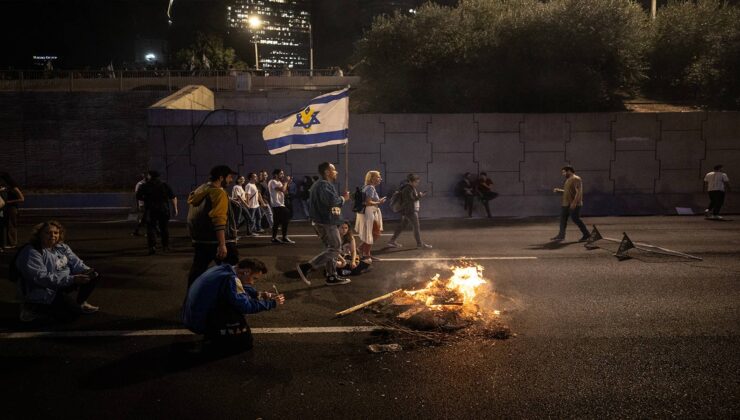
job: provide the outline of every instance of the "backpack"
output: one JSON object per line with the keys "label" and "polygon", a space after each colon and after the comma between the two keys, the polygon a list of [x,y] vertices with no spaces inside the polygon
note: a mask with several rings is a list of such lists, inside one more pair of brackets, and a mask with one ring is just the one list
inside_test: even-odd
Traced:
{"label": "backpack", "polygon": [[364,213],[366,205],[365,204],[365,195],[358,186],[353,195],[353,204],[352,211],[356,213]]}
{"label": "backpack", "polygon": [[390,207],[393,212],[397,213],[401,212],[403,203],[402,202],[403,200],[401,195],[401,191],[403,187],[401,187],[393,193],[390,199]]}

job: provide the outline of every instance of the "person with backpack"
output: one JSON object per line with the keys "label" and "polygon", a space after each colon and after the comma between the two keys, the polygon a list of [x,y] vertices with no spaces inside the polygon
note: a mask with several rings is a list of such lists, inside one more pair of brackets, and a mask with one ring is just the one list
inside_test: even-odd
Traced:
{"label": "person with backpack", "polygon": [[[178,216],[177,199],[169,185],[161,181],[159,172],[151,169],[148,173],[148,180],[138,190],[136,194],[136,199],[144,203],[144,213],[143,217],[146,222],[147,228],[147,237],[148,255],[152,255],[156,253],[156,233],[158,229],[161,236],[162,251],[169,251],[169,236],[168,223],[171,216],[171,212],[174,212],[174,216]],[[171,201],[172,209],[169,205]]]}
{"label": "person with backpack", "polygon": [[[86,302],[95,288],[99,277],[96,271],[88,266],[64,243],[65,231],[61,223],[52,220],[35,225],[29,242],[20,249],[11,263],[9,277],[11,281],[17,282],[19,293],[22,298],[20,321],[27,322],[47,318],[66,320],[78,315],[97,312],[100,308]],[[76,291],[76,299],[72,300],[68,295]]]}
{"label": "person with backpack", "polygon": [[237,173],[225,165],[218,165],[211,169],[209,182],[202,184],[189,194],[188,200],[189,208],[187,219],[189,233],[191,237],[194,249],[193,261],[188,278],[188,288],[208,267],[212,261],[223,262],[234,265],[238,262],[237,235],[236,220],[227,194],[224,188],[230,184]]}
{"label": "person with backpack", "polygon": [[419,175],[411,173],[407,176],[406,181],[393,195],[391,199],[391,207],[393,211],[400,213],[401,219],[390,240],[386,245],[391,248],[399,248],[403,246],[397,240],[401,233],[408,225],[412,226],[418,249],[432,249],[431,245],[423,242],[421,238],[419,219],[420,199],[427,194],[417,190],[420,180]]}
{"label": "person with backpack", "polygon": [[378,240],[383,229],[383,225],[382,214],[379,207],[386,201],[386,197],[380,198],[377,192],[376,187],[381,183],[382,179],[379,171],[371,170],[366,173],[365,178],[365,184],[360,194],[355,197],[355,204],[356,218],[355,229],[358,233],[361,243],[359,247],[360,255],[362,259],[378,260],[371,256],[371,249],[374,242]]}

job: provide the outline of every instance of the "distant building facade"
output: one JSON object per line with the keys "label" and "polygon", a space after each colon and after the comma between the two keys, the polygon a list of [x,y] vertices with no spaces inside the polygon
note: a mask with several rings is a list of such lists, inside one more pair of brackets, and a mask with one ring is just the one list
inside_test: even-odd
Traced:
{"label": "distant building facade", "polygon": [[[248,33],[251,42],[256,42],[258,47],[259,67],[266,69],[273,69],[294,68],[307,69],[310,65],[310,2],[306,0],[231,0],[227,8],[227,22],[230,30]],[[262,24],[255,28],[250,27],[249,18],[258,17]]]}

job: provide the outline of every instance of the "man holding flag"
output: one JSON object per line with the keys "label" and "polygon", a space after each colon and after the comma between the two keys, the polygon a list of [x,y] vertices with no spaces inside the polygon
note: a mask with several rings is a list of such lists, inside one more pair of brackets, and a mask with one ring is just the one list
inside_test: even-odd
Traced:
{"label": "man holding flag", "polygon": [[[348,157],[349,87],[341,90],[328,93],[314,98],[302,110],[275,121],[263,129],[263,138],[270,154],[278,154],[292,150],[313,148],[345,144],[345,164],[348,165]],[[348,284],[350,280],[337,275],[336,260],[340,253],[341,239],[338,226],[341,220],[341,207],[349,198],[349,193],[346,188],[348,183],[345,176],[345,192],[340,196],[335,185],[338,172],[331,162],[323,162],[317,169],[322,179],[313,184],[310,190],[310,203],[309,216],[316,231],[326,249],[309,262],[297,265],[298,274],[305,283],[311,284],[307,277],[309,272],[324,265],[326,272],[326,285]]]}

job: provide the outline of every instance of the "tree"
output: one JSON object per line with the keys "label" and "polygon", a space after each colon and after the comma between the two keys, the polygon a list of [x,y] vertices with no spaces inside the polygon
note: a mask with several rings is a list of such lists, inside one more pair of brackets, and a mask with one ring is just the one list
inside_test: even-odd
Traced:
{"label": "tree", "polygon": [[189,69],[191,66],[197,69],[205,69],[208,67],[215,70],[234,69],[246,69],[247,65],[243,62],[237,59],[234,49],[225,47],[222,39],[214,35],[199,33],[196,34],[196,42],[189,47],[179,50],[176,54],[176,62],[183,68]]}

